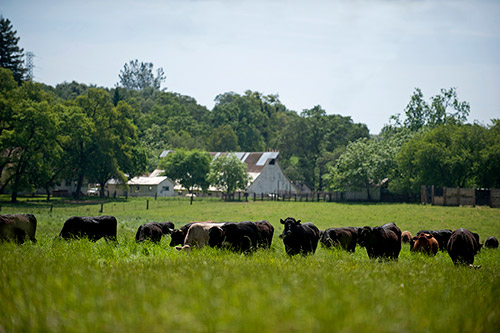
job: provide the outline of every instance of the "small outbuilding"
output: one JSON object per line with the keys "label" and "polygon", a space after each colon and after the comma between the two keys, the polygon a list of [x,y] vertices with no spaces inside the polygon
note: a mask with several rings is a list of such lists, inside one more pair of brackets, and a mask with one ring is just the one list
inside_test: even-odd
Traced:
{"label": "small outbuilding", "polygon": [[129,189],[130,196],[135,197],[163,197],[174,196],[174,184],[168,177],[164,176],[155,176],[153,177],[135,177],[128,181]]}

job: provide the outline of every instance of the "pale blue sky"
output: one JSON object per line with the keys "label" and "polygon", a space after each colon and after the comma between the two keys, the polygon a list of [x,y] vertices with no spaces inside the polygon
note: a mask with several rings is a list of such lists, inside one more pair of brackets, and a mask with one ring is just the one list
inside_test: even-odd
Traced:
{"label": "pale blue sky", "polygon": [[35,52],[35,80],[53,85],[66,81],[113,87],[118,81],[118,73],[129,60],[138,59],[164,68],[167,78],[164,86],[169,90],[194,97],[199,103],[211,109],[218,94],[230,91],[241,93],[248,89],[268,94],[279,94],[281,100],[288,108],[299,112],[319,104],[329,113],[351,116],[355,121],[365,123],[373,134],[377,134],[392,114],[402,113],[416,86],[421,88],[427,99],[439,93],[441,88],[457,87],[459,99],[472,104],[469,120],[489,124],[491,118],[500,118],[500,0],[461,1],[424,0],[420,1],[373,0],[293,1],[278,0],[150,1],[123,0],[117,1],[61,1],[1,0],[0,14],[11,20],[25,50]]}

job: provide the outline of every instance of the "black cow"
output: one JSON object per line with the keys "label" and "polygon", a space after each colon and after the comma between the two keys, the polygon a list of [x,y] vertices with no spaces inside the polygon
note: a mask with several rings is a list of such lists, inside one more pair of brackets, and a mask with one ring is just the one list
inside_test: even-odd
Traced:
{"label": "black cow", "polygon": [[237,252],[248,252],[257,248],[259,233],[257,226],[253,223],[249,221],[243,221],[245,222],[233,223],[229,222],[225,223],[221,226],[216,226],[209,229],[209,245],[212,247],[222,247],[230,249]]}
{"label": "black cow", "polygon": [[387,258],[397,260],[401,249],[401,230],[393,223],[389,223],[382,226],[372,227],[367,226],[360,229],[359,236],[358,234],[359,239],[358,243],[365,248],[370,259],[378,258],[383,259]]}
{"label": "black cow", "polygon": [[155,243],[159,243],[162,236],[170,233],[174,228],[174,222],[160,222],[162,223],[154,222],[150,222],[139,226],[135,237],[137,242],[142,242],[148,240]]}
{"label": "black cow", "polygon": [[323,246],[328,248],[341,246],[345,250],[352,252],[355,252],[355,248],[357,243],[358,237],[358,233],[357,228],[351,227],[345,227],[341,228],[331,228],[327,229],[321,233],[320,237],[320,241]]}
{"label": "black cow", "polygon": [[474,257],[479,251],[481,247],[477,238],[473,233],[466,229],[461,228],[454,231],[451,235],[447,245],[447,250],[452,260],[455,265],[464,264],[472,265],[474,261]]}
{"label": "black cow", "polygon": [[424,233],[432,235],[438,242],[439,248],[439,250],[444,251],[446,250],[448,241],[452,233],[452,230],[446,229],[442,229],[444,230],[422,230],[416,233],[417,238],[420,234]]}
{"label": "black cow", "polygon": [[484,246],[487,248],[498,248],[499,246],[499,242],[497,238],[493,236],[490,236],[485,242]]}
{"label": "black cow", "polygon": [[4,240],[8,241],[11,240],[16,242],[22,245],[27,237],[33,242],[36,242],[35,236],[37,224],[37,221],[34,215],[30,214],[9,214],[5,215],[0,215],[0,240]]}
{"label": "black cow", "polygon": [[260,220],[262,221],[258,221],[254,222],[257,228],[258,232],[257,247],[270,248],[272,241],[274,233],[274,228],[269,222],[265,220]]}
{"label": "black cow", "polygon": [[288,217],[284,220],[280,219],[280,222],[285,225],[283,232],[280,236],[283,240],[285,247],[286,253],[291,256],[298,254],[306,255],[310,253],[315,253],[319,239],[320,231],[314,224],[310,222],[302,224],[300,223],[301,221],[291,217]]}
{"label": "black cow", "polygon": [[113,216],[75,216],[66,220],[60,233],[58,238],[69,239],[76,239],[85,237],[94,242],[104,237],[107,240],[117,241],[117,219]]}

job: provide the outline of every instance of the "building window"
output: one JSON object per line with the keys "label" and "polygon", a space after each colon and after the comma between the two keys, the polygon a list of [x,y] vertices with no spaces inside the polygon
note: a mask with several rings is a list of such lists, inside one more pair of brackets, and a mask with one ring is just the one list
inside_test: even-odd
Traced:
{"label": "building window", "polygon": [[271,159],[271,162],[270,160],[269,165],[274,165],[275,163],[275,159]]}
{"label": "building window", "polygon": [[136,186],[136,190],[137,192],[140,191],[140,186]]}
{"label": "building window", "polygon": [[167,191],[168,193],[169,189],[169,186],[163,186],[162,191]]}

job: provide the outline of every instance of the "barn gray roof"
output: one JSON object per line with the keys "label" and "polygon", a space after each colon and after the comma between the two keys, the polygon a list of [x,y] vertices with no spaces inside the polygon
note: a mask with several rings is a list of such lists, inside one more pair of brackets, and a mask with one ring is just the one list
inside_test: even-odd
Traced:
{"label": "barn gray roof", "polygon": [[230,154],[235,156],[241,161],[247,164],[247,173],[259,174],[270,160],[277,159],[279,156],[279,152],[211,152],[210,154],[214,160],[219,157]]}

